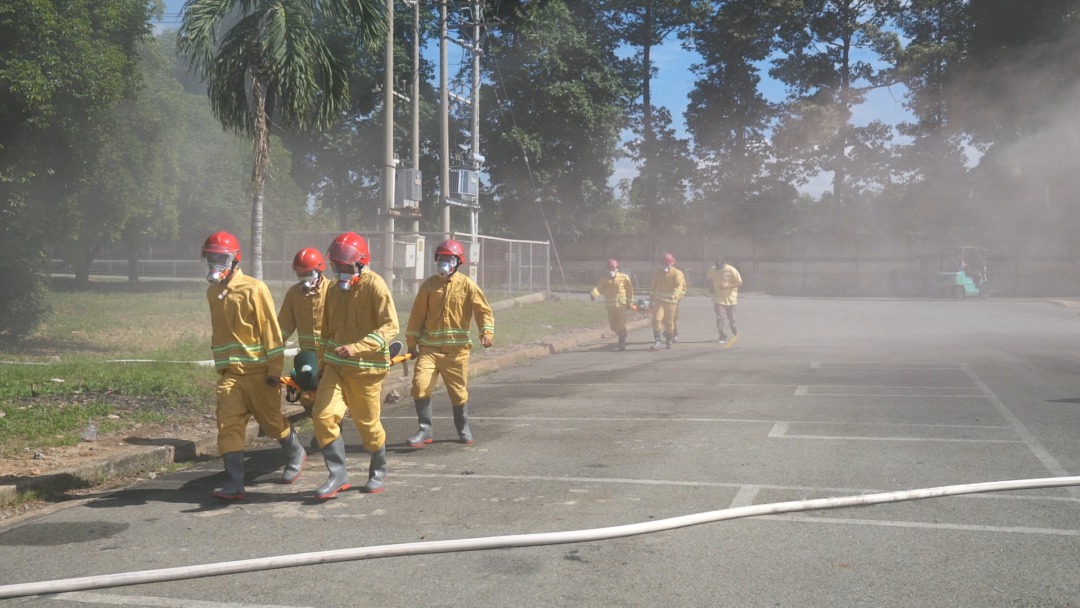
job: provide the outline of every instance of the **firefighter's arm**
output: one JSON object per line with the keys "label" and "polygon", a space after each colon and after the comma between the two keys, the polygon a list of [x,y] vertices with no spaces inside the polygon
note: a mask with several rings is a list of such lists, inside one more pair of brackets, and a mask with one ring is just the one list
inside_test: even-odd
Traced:
{"label": "firefighter's arm", "polygon": [[292,296],[293,292],[291,288],[286,294],[281,308],[277,316],[277,319],[283,340],[291,336],[297,328],[297,324],[295,321],[295,312],[294,310],[295,300]]}
{"label": "firefighter's arm", "polygon": [[283,369],[284,355],[284,344],[274,308],[273,298],[268,288],[263,283],[256,293],[254,302],[260,322],[261,339],[267,358],[267,378],[280,378]]}
{"label": "firefighter's arm", "polygon": [[627,307],[631,307],[634,300],[634,293],[632,281],[627,277],[624,282],[626,287]]}
{"label": "firefighter's arm", "polygon": [[492,346],[493,342],[495,329],[493,311],[484,294],[479,286],[474,286],[472,296],[472,306],[476,323],[480,332],[480,343],[486,348]]}
{"label": "firefighter's arm", "polygon": [[421,284],[411,309],[406,328],[406,339],[407,349],[411,352],[415,351],[423,329],[427,314],[428,290]]}
{"label": "firefighter's arm", "polygon": [[320,335],[317,344],[317,367],[320,379],[324,369],[324,354],[327,345],[334,335],[334,330],[331,322],[332,308],[332,300],[329,293],[324,303]]}

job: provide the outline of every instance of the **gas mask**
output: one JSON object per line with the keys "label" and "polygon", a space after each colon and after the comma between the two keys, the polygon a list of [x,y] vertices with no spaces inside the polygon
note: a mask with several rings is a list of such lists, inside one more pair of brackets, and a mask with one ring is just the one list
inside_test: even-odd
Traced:
{"label": "gas mask", "polygon": [[314,271],[305,274],[297,273],[297,278],[304,292],[308,294],[314,293],[319,285],[320,275],[319,271]]}
{"label": "gas mask", "polygon": [[609,273],[608,272],[610,278],[615,278],[617,271],[615,270],[610,270]]}
{"label": "gas mask", "polygon": [[443,255],[437,258],[438,275],[444,278],[448,277],[454,272],[458,265],[458,259],[454,256]]}
{"label": "gas mask", "polygon": [[363,271],[365,267],[360,264],[353,265],[349,264],[339,264],[335,263],[334,266],[336,282],[336,287],[341,291],[349,291],[360,275]]}
{"label": "gas mask", "polygon": [[233,255],[226,253],[208,253],[206,256],[208,271],[206,277],[207,281],[212,284],[220,284],[230,275],[233,264]]}

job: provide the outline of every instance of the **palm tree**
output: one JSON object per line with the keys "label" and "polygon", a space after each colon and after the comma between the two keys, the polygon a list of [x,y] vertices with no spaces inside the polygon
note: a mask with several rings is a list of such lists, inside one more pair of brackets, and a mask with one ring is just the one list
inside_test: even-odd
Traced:
{"label": "palm tree", "polygon": [[381,0],[188,0],[184,5],[182,23],[178,33],[177,49],[197,75],[207,82],[212,111],[225,128],[253,140],[251,250],[252,274],[262,278],[263,187],[268,173],[271,122],[291,129],[327,129],[349,103],[348,68],[331,50],[321,24],[340,24],[352,26],[362,44],[372,51],[383,41],[388,19]]}

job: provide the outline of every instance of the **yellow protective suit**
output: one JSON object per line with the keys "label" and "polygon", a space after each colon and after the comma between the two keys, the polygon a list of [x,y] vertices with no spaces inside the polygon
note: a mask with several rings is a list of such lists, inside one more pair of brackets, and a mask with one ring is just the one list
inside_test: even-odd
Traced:
{"label": "yellow protective suit", "polygon": [[238,267],[224,284],[211,285],[207,291],[212,327],[212,350],[219,378],[217,384],[217,421],[219,454],[245,450],[246,425],[251,417],[255,418],[266,435],[279,440],[287,437],[291,431],[289,423],[282,413],[279,387],[267,385],[267,377],[280,377],[283,365],[284,347],[271,293],[262,281],[245,275]]}
{"label": "yellow protective suit", "polygon": [[606,276],[599,281],[590,294],[591,298],[595,300],[602,295],[604,298],[611,330],[625,340],[627,311],[633,300],[634,296],[632,283],[628,275],[617,271],[614,276]]}
{"label": "yellow protective suit", "polygon": [[[366,269],[347,292],[332,287],[326,296],[321,333],[319,361],[320,379],[312,415],[316,438],[321,449],[340,437],[340,423],[347,409],[358,428],[365,448],[373,453],[385,444],[385,433],[380,420],[382,383],[390,368],[388,345],[399,333],[398,318],[391,293],[381,276]],[[351,358],[336,354],[336,349],[347,344],[357,351]]]}
{"label": "yellow protective suit", "polygon": [[[287,339],[296,331],[300,350],[317,352],[320,339],[323,319],[323,312],[326,296],[330,288],[330,281],[323,276],[314,290],[308,294],[302,283],[295,283],[287,292],[278,315],[278,319],[283,339]],[[314,403],[314,392],[304,390],[300,395],[300,404],[310,412]]]}
{"label": "yellow protective suit", "polygon": [[406,330],[406,337],[409,349],[419,348],[419,356],[416,362],[411,393],[415,399],[429,398],[440,375],[454,406],[460,406],[468,402],[467,379],[467,367],[471,348],[470,327],[474,318],[482,337],[494,338],[494,317],[490,306],[480,287],[470,277],[458,271],[445,278],[437,275],[428,278],[421,284],[412,308]]}
{"label": "yellow protective suit", "polygon": [[737,304],[738,289],[742,284],[741,276],[737,269],[727,263],[721,267],[714,267],[709,270],[707,277],[711,285],[712,299],[716,321],[716,326],[721,340],[726,339],[725,328],[725,320],[733,335],[738,335],[735,319],[735,308]]}
{"label": "yellow protective suit", "polygon": [[655,335],[663,329],[664,336],[669,340],[674,336],[675,328],[676,314],[678,303],[686,293],[685,273],[672,265],[666,272],[662,267],[655,272],[650,290],[652,306],[652,328]]}

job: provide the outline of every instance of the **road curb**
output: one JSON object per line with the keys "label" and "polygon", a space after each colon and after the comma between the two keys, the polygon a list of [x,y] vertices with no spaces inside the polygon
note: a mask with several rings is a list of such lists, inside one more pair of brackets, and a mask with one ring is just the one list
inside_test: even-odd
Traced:
{"label": "road curb", "polygon": [[[161,470],[173,464],[193,461],[218,456],[216,432],[202,436],[146,439],[134,438],[127,440],[133,443],[145,441],[148,445],[139,445],[123,454],[92,461],[71,469],[19,480],[15,484],[0,485],[0,507],[13,503],[23,496],[32,493],[40,496],[58,496],[70,491],[91,488],[111,478],[138,475]],[[536,359],[571,350],[581,345],[611,338],[613,334],[607,328],[582,332],[564,339],[541,343],[475,362],[469,362],[469,376],[475,377],[523,364]],[[400,376],[384,381],[383,393],[396,390],[405,398],[411,385],[411,377]],[[307,415],[300,405],[283,403],[283,414],[294,424]],[[517,304],[543,301],[549,296],[545,294],[533,294],[505,301],[504,309]],[[259,425],[253,421],[248,424],[246,438],[249,443],[260,436]],[[649,318],[627,322],[627,329],[631,331],[649,326]],[[413,411],[411,400],[403,398],[399,403]],[[384,412],[394,406],[384,405]]]}

